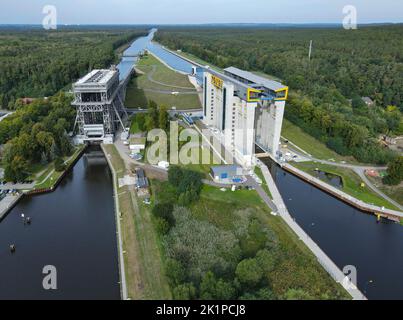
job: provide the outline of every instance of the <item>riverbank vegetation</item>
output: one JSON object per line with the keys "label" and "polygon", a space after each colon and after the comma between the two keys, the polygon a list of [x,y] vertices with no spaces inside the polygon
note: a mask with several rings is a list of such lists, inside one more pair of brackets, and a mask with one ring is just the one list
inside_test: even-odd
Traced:
{"label": "riverbank vegetation", "polygon": [[164,105],[170,108],[174,107],[179,110],[192,109],[201,108],[201,104],[195,87],[190,83],[187,76],[174,71],[167,67],[152,55],[148,54],[141,59],[136,67],[139,72],[134,76],[128,86],[125,104],[129,108],[146,108],[150,99],[160,105]]}
{"label": "riverbank vegetation", "polygon": [[72,27],[68,28],[60,27],[57,31],[32,28],[5,28],[0,34],[0,93],[0,108],[16,109],[22,102],[15,102],[22,97],[39,98],[51,96],[68,85],[93,68],[105,68],[117,62],[116,49],[140,36],[146,35],[146,31],[142,29],[103,28],[99,29],[89,27],[77,28]]}
{"label": "riverbank vegetation", "polygon": [[[350,31],[333,28],[316,29],[300,28],[287,29],[283,28],[272,29],[268,28],[168,28],[158,31],[156,39],[171,48],[195,55],[206,61],[219,67],[227,67],[231,65],[253,71],[261,71],[279,78],[291,88],[290,96],[286,109],[286,118],[342,156],[353,156],[360,162],[385,164],[393,160],[397,154],[379,145],[378,138],[379,134],[395,135],[403,133],[402,117],[403,101],[400,90],[403,85],[401,52],[403,47],[402,33],[403,25],[396,26],[362,27],[358,30]],[[309,40],[313,40],[314,48],[312,59],[308,59]],[[360,97],[369,96],[375,103],[371,105],[365,104]]]}
{"label": "riverbank vegetation", "polygon": [[[169,171],[169,181],[152,185],[155,201],[154,218],[165,255],[166,269],[174,299],[263,299],[348,299],[347,293],[328,276],[309,251],[287,227],[279,217],[274,217],[255,191],[248,190],[222,191],[217,188],[201,184],[201,176],[179,167],[173,167]],[[190,185],[194,188],[192,192],[194,196],[186,197],[182,189],[187,190]],[[182,177],[179,185],[177,180],[178,176]],[[183,174],[189,178],[183,180]]]}
{"label": "riverbank vegetation", "polygon": [[2,153],[2,160],[5,171],[4,176],[7,181],[12,181],[16,182],[24,181],[31,173],[34,167],[40,165],[45,166],[49,163],[63,157],[71,155],[72,147],[68,134],[72,129],[75,113],[74,109],[70,105],[71,101],[71,97],[63,93],[60,93],[55,96],[48,99],[40,99],[36,100],[30,105],[20,108],[1,122],[0,123],[0,144],[5,144]]}
{"label": "riverbank vegetation", "polygon": [[[341,190],[357,199],[362,201],[366,203],[399,211],[399,209],[392,204],[375,193],[367,186],[357,174],[350,169],[312,162],[302,162],[300,163],[292,163],[293,166],[317,178],[322,179],[318,175],[318,171],[320,171],[333,175],[340,177],[342,181]],[[324,180],[324,182],[330,182],[325,180]]]}

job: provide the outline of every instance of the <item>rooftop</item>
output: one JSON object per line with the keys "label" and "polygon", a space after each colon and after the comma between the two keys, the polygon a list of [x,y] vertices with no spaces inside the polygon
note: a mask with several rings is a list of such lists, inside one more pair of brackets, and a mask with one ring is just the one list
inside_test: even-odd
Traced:
{"label": "rooftop", "polygon": [[103,85],[108,83],[118,72],[117,70],[103,69],[95,69],[82,78],[76,82],[76,85],[85,84],[98,84]]}
{"label": "rooftop", "polygon": [[242,169],[240,166],[236,165],[223,165],[221,166],[213,166],[212,165],[211,170],[215,176],[218,176],[222,174],[223,173],[230,173],[236,175],[241,175],[242,173]]}
{"label": "rooftop", "polygon": [[246,80],[255,84],[260,85],[264,87],[274,91],[279,90],[284,88],[286,86],[279,82],[262,77],[254,74],[250,72],[239,69],[235,67],[230,67],[223,70],[226,72]]}

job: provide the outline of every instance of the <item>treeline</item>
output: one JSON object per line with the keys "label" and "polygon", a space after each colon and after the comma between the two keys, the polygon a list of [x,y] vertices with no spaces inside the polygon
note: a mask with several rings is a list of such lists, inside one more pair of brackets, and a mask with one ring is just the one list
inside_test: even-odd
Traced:
{"label": "treeline", "polygon": [[33,30],[6,30],[0,34],[0,107],[4,108],[13,109],[16,99],[24,97],[42,97],[51,96],[68,85],[93,68],[104,68],[116,62],[115,50],[126,43],[138,37],[146,34],[144,30],[122,29],[111,28],[106,30],[95,30],[63,29],[55,31]]}
{"label": "treeline", "polygon": [[[157,40],[174,49],[181,49],[220,67],[236,66],[243,69],[262,72],[280,79],[290,87],[294,98],[286,107],[286,117],[329,145],[329,147],[342,154],[353,155],[360,161],[383,163],[390,160],[393,154],[382,149],[376,141],[379,134],[403,134],[402,116],[403,106],[403,96],[401,92],[403,85],[403,25],[396,26],[362,27],[357,30],[329,29],[310,29],[218,28],[214,29],[194,28],[165,29],[157,33]],[[367,95],[375,101],[375,106],[368,107],[360,98]],[[309,40],[313,40],[313,49],[312,60],[308,59]]]}
{"label": "treeline", "polygon": [[75,110],[70,106],[72,98],[63,93],[59,93],[53,97],[46,99],[40,99],[36,100],[31,104],[20,109],[0,122],[0,144],[4,144],[2,152],[2,161],[5,172],[4,177],[6,181],[20,182],[25,180],[32,172],[33,166],[40,163],[44,165],[55,160],[59,168],[62,163],[61,158],[70,155],[72,151],[72,146],[67,133],[71,131],[75,116]]}
{"label": "treeline", "polygon": [[[298,279],[301,275],[294,274],[288,279],[283,279],[284,275],[278,275],[279,270],[286,269],[296,271],[289,263],[290,253],[280,242],[276,234],[267,224],[265,218],[267,214],[256,207],[252,208],[240,205],[228,204],[216,199],[211,201],[201,196],[203,174],[177,166],[170,166],[168,173],[168,181],[154,184],[155,203],[152,211],[154,224],[161,240],[165,256],[165,268],[174,298],[182,300],[193,299],[201,299],[228,300],[237,299],[254,300],[331,298],[335,293],[329,288],[311,290],[310,286],[305,284],[306,279]],[[296,253],[292,251],[293,259]]]}

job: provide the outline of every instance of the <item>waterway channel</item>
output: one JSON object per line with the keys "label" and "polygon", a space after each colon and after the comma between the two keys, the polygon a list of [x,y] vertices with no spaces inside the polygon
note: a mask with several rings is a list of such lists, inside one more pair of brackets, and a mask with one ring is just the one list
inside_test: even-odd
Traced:
{"label": "waterway channel", "polygon": [[[113,196],[112,177],[105,159],[99,150],[87,149],[87,151],[63,180],[54,193],[24,197],[0,223],[0,300],[5,299],[120,299],[117,246]],[[44,277],[43,268],[49,264],[57,268],[57,290],[44,290],[42,283]],[[32,225],[24,225],[21,214],[31,217]],[[16,252],[12,255],[9,250],[10,243],[16,245]]]}
{"label": "waterway channel", "polygon": [[[69,299],[116,299],[120,299],[116,236],[111,175],[105,160],[101,157],[96,161],[88,161],[94,151],[90,149],[77,163],[54,193],[24,198],[0,224],[0,299],[20,298]],[[369,299],[403,299],[403,226],[388,222],[376,223],[375,217],[359,211],[273,165],[268,160],[279,189],[290,212],[301,226],[341,269],[348,264],[357,267],[359,288]],[[190,72],[191,67],[190,63],[166,51],[159,45],[151,42],[156,29],[153,29],[148,36],[136,40],[125,53],[129,55],[139,52],[147,48],[173,68],[182,72]],[[58,290],[47,291],[42,288],[42,268],[46,265],[55,265],[58,273]],[[134,57],[124,57],[118,67],[122,78],[137,61]],[[33,223],[28,226],[22,223],[21,213],[31,217]],[[11,254],[8,248],[10,244],[15,244],[17,249],[15,254]]]}

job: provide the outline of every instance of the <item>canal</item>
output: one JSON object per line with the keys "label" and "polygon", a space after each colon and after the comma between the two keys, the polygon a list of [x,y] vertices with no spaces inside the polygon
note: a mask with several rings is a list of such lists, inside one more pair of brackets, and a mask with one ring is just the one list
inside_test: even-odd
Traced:
{"label": "canal", "polygon": [[[55,192],[43,195],[24,197],[0,223],[0,300],[5,299],[120,299],[119,275],[112,181],[111,173],[103,155],[98,156],[99,150],[87,149],[87,151],[63,180]],[[44,276],[42,270],[45,265],[54,265],[57,271],[57,290],[43,290],[42,283]],[[21,212],[32,218],[32,225],[24,225],[21,216]],[[9,244],[16,244],[16,252],[12,255],[9,250]]]}
{"label": "canal", "polygon": [[270,167],[278,188],[290,213],[305,231],[337,265],[341,270],[344,266],[351,265],[357,268],[358,288],[370,299],[403,299],[403,227],[395,223],[384,221],[380,223],[376,223],[376,217],[360,211],[348,205],[292,175],[286,172],[276,165],[272,165],[270,160],[263,161]]}
{"label": "canal", "polygon": [[[90,148],[61,183],[54,193],[24,198],[0,224],[0,299],[120,299],[117,248],[111,175],[105,159],[101,157],[92,158],[97,151]],[[375,217],[361,212],[275,166],[267,161],[286,204],[290,212],[299,224],[341,269],[347,265],[353,265],[357,268],[359,289],[370,299],[403,299],[403,256],[400,251],[403,246],[403,227],[397,224],[385,222],[377,224]],[[167,52],[159,45],[151,42],[156,29],[153,29],[148,36],[136,40],[125,53],[130,55],[147,48],[173,68],[186,73],[191,64],[175,55]],[[58,289],[54,291],[47,291],[42,288],[43,275],[42,270],[45,265],[53,265],[57,268],[58,282]],[[123,76],[138,61],[131,57],[124,57],[118,67]],[[29,226],[22,224],[21,213],[31,217],[33,223]],[[10,244],[15,244],[17,249],[15,254],[11,254],[8,248]]]}

